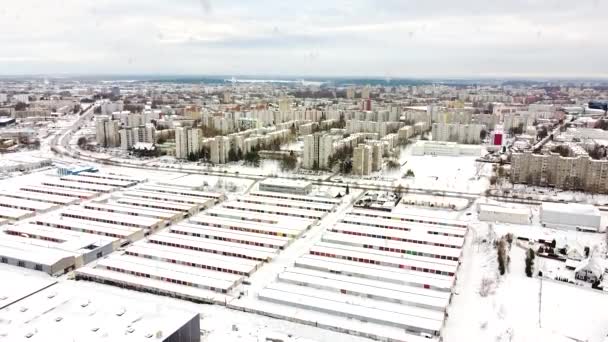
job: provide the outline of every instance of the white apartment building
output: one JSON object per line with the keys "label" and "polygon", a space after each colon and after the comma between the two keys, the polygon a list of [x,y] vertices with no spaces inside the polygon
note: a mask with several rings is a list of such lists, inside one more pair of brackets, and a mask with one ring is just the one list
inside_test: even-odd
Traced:
{"label": "white apartment building", "polygon": [[477,145],[460,145],[454,142],[434,141],[424,141],[420,140],[413,145],[412,154],[419,156],[425,155],[442,156],[458,156],[462,155],[479,157],[481,154],[481,146]]}
{"label": "white apartment building", "polygon": [[359,144],[353,151],[353,158],[352,173],[356,175],[369,175],[372,171],[372,149],[370,146],[363,144]]}
{"label": "white apartment building", "polygon": [[372,153],[372,157],[371,155],[372,163],[372,171],[378,171],[382,169],[383,163],[383,158],[384,144],[380,141],[374,141],[371,143]]}
{"label": "white apartment building", "polygon": [[387,133],[387,127],[388,123],[386,122],[365,121],[355,120],[349,120],[346,124],[346,129],[349,134],[356,133],[377,133],[380,137],[384,137]]}
{"label": "white apartment building", "polygon": [[116,102],[105,102],[101,104],[101,114],[104,115],[111,115],[116,112],[122,112],[124,108],[124,105],[122,101],[118,101]]}
{"label": "white apartment building", "polygon": [[175,131],[176,153],[176,158],[181,159],[187,159],[191,153],[199,153],[201,149],[200,143],[202,136],[200,129],[192,128],[176,127]]}
{"label": "white apartment building", "polygon": [[299,126],[299,131],[300,135],[308,135],[313,134],[314,130],[317,125],[317,123],[316,122],[312,122],[310,123],[304,124]]}
{"label": "white apartment building", "polygon": [[349,99],[354,99],[355,97],[355,89],[351,87],[350,87],[346,89],[346,98]]}
{"label": "white apartment building", "polygon": [[463,144],[479,144],[481,141],[480,134],[484,126],[479,124],[470,124],[466,125],[458,124],[434,123],[432,126],[432,137],[434,141],[442,141],[457,142]]}
{"label": "white apartment building", "polygon": [[279,112],[284,113],[290,112],[291,110],[291,101],[287,98],[281,98],[278,103],[279,111]]}
{"label": "white apartment building", "polygon": [[13,102],[21,102],[27,104],[29,103],[29,95],[27,94],[16,94],[12,96],[13,100]]}
{"label": "white apartment building", "polygon": [[131,113],[127,115],[126,115],[124,124],[125,123],[127,127],[136,127],[141,126],[145,124],[144,117],[142,114]]}
{"label": "white apartment building", "polygon": [[119,122],[115,120],[111,120],[109,116],[98,116],[96,119],[96,140],[99,145],[105,147],[117,147],[119,144],[119,136],[118,132],[119,128]]}
{"label": "white apartment building", "polygon": [[525,183],[530,185],[549,186],[553,186],[565,189],[582,190],[590,192],[603,193],[608,193],[608,160],[594,160],[586,155],[580,155],[573,157],[563,157],[556,153],[552,153],[548,155],[533,154],[532,152],[525,152],[523,153],[513,153],[511,159],[511,181],[514,183]]}
{"label": "white apartment building", "polygon": [[230,139],[226,137],[221,136],[217,136],[211,141],[210,148],[210,159],[212,163],[219,164],[223,164],[228,162],[228,159],[230,147]]}
{"label": "white apartment building", "polygon": [[371,91],[369,86],[365,86],[361,91],[361,98],[364,99],[369,99],[371,94]]}
{"label": "white apartment building", "polygon": [[314,169],[315,166],[321,169],[327,169],[328,167],[329,158],[333,152],[333,138],[329,135],[325,135],[317,133],[312,135],[308,135],[304,137],[303,167],[307,169]]}
{"label": "white apartment building", "polygon": [[127,127],[119,131],[120,137],[121,149],[128,150],[132,148],[135,144],[140,143],[148,143],[153,144],[156,140],[156,130],[154,126],[150,124],[142,125],[138,127]]}
{"label": "white apartment building", "polygon": [[404,126],[398,130],[398,134],[399,140],[405,141],[413,136],[414,136],[414,130],[413,126]]}
{"label": "white apartment building", "polygon": [[504,115],[503,123],[503,127],[505,132],[509,132],[513,128],[522,127],[524,132],[527,127],[532,125],[534,121],[534,117],[526,112],[519,112],[517,113],[510,113]]}

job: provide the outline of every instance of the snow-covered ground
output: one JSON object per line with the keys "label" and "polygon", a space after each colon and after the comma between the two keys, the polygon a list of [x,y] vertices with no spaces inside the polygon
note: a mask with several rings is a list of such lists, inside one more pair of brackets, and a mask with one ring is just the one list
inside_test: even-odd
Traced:
{"label": "snow-covered ground", "polygon": [[[570,341],[575,340],[595,342],[602,342],[603,337],[608,333],[608,316],[605,311],[608,306],[608,294],[555,281],[543,280],[526,277],[524,270],[525,266],[525,250],[514,242],[509,254],[511,260],[508,272],[503,276],[497,276],[496,252],[490,241],[482,242],[482,239],[487,237],[488,225],[480,224],[468,239],[462,266],[444,333],[444,342],[473,341],[501,341],[522,342],[545,341]],[[486,297],[480,296],[480,285],[483,278],[495,280],[494,290]]]}

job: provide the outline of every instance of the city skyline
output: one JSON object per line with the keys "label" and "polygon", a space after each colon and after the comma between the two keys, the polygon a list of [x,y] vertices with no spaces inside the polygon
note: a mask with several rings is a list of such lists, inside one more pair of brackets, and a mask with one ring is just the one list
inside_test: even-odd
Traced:
{"label": "city skyline", "polygon": [[251,75],[348,76],[357,77],[368,76],[388,78],[417,77],[598,78],[608,77],[608,69],[603,62],[608,55],[608,51],[599,44],[608,31],[608,26],[598,15],[606,6],[601,0],[582,1],[573,9],[564,1],[514,1],[493,3],[471,0],[457,2],[435,1],[414,4],[401,1],[359,1],[307,2],[305,7],[272,0],[250,3],[243,1],[222,2],[193,0],[176,3],[137,0],[125,2],[110,0],[95,3],[69,0],[59,9],[53,4],[37,0],[6,3],[0,11],[3,53],[0,59],[0,75],[59,74],[108,74]]}

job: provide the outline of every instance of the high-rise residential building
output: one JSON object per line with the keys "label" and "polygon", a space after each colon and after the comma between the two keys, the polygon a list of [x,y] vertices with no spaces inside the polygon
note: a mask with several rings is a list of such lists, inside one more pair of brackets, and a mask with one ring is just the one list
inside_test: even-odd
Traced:
{"label": "high-rise residential building", "polygon": [[113,97],[117,97],[120,96],[121,92],[120,93],[120,88],[117,86],[115,86],[111,88],[111,94]]}
{"label": "high-rise residential building", "polygon": [[156,131],[155,127],[151,124],[147,124],[145,125],[141,125],[137,127],[128,127],[124,128],[119,131],[121,149],[128,150],[132,148],[135,144],[140,143],[148,143],[153,144],[156,140]]}
{"label": "high-rise residential building", "polygon": [[370,99],[371,95],[370,87],[369,86],[365,86],[361,91],[361,98],[364,99]]}
{"label": "high-rise residential building", "polygon": [[118,132],[119,128],[119,122],[115,120],[111,120],[109,116],[98,116],[96,119],[96,139],[99,146],[106,147],[114,147],[118,146],[119,142],[119,136]]}
{"label": "high-rise residential building", "polygon": [[27,94],[16,94],[12,96],[13,102],[21,102],[27,104],[29,103],[29,95]]}
{"label": "high-rise residential building", "polygon": [[287,98],[281,98],[279,101],[278,106],[279,104],[279,112],[284,113],[286,113],[290,111],[291,109],[291,101]]}
{"label": "high-rise residential building", "polygon": [[118,101],[114,102],[105,102],[101,104],[101,114],[106,115],[112,115],[112,113],[117,112],[122,112],[124,108],[124,104],[123,101]]}
{"label": "high-rise residential building", "polygon": [[223,93],[223,103],[227,104],[232,102],[232,97],[230,92],[227,91]]}
{"label": "high-rise residential building", "polygon": [[372,149],[370,146],[363,144],[359,144],[353,151],[353,158],[352,173],[356,175],[369,175],[372,171]]}
{"label": "high-rise residential building", "polygon": [[318,168],[321,169],[327,169],[329,166],[329,159],[333,152],[333,140],[330,135],[319,133],[305,136],[304,139],[303,168],[310,169]]}
{"label": "high-rise residential building", "polygon": [[545,154],[543,155],[530,152],[513,153],[511,160],[511,181],[514,183],[523,183],[531,185],[548,186],[553,186],[564,189],[581,190],[598,193],[608,193],[608,160],[594,160],[585,154],[575,154],[571,157],[563,157],[557,153]]}
{"label": "high-rise residential building", "polygon": [[222,136],[218,136],[210,142],[210,159],[212,163],[221,164],[228,162],[228,158],[230,149],[230,139]]}
{"label": "high-rise residential building", "polygon": [[177,127],[175,130],[176,154],[176,158],[181,159],[187,159],[189,155],[193,153],[198,154],[201,149],[200,142],[202,135],[200,129],[195,128],[191,128]]}
{"label": "high-rise residential building", "polygon": [[125,122],[124,122],[127,127],[137,127],[145,124],[143,115],[141,114],[134,113],[130,113],[125,116]]}
{"label": "high-rise residential building", "polygon": [[470,124],[466,125],[458,124],[434,123],[432,126],[432,139],[435,141],[440,141],[457,142],[463,144],[477,144],[481,142],[480,134],[482,129],[484,129],[484,125],[476,124]]}
{"label": "high-rise residential building", "polygon": [[372,165],[371,167],[372,171],[378,171],[382,169],[383,161],[383,143],[379,141],[374,141],[371,146],[372,150],[372,155],[371,157],[372,161]]}
{"label": "high-rise residential building", "polygon": [[349,99],[354,99],[355,97],[355,89],[352,87],[350,87],[346,89],[346,98]]}

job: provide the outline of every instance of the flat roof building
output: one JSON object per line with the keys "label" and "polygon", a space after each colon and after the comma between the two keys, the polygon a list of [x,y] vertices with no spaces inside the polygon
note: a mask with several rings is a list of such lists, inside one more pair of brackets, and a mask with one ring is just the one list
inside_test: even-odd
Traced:
{"label": "flat roof building", "polygon": [[34,200],[18,198],[14,198],[5,196],[0,196],[0,207],[19,209],[24,210],[31,211],[37,213],[43,213],[60,207],[56,204]]}
{"label": "flat roof building", "polygon": [[33,200],[55,204],[60,205],[67,205],[79,203],[79,199],[74,197],[48,194],[38,192],[24,191],[16,190],[18,191],[7,191],[3,195],[7,197],[22,199]]}
{"label": "flat roof building", "polygon": [[101,222],[93,222],[89,220],[64,217],[46,216],[48,217],[37,217],[30,222],[40,225],[51,227],[104,236],[116,238],[120,239],[122,242],[126,241],[133,242],[145,237],[145,233],[144,229],[133,227],[129,227],[120,225]]}
{"label": "flat roof building", "polygon": [[253,191],[248,194],[251,196],[267,197],[274,198],[291,200],[298,201],[329,204],[336,206],[342,203],[340,199],[328,197],[312,196],[301,195],[295,194],[274,192],[264,191]]}
{"label": "flat roof building", "polygon": [[145,199],[141,199],[134,197],[122,197],[115,199],[117,203],[157,210],[178,211],[184,213],[186,216],[193,215],[199,212],[199,207],[196,205],[168,201],[156,200]]}
{"label": "flat roof building", "polygon": [[73,206],[60,212],[61,217],[67,217],[111,224],[142,229],[153,232],[161,228],[162,224],[160,219],[141,216],[136,216],[114,213],[111,216],[97,210],[87,209],[83,207]]}
{"label": "flat roof building", "polygon": [[77,182],[67,181],[59,179],[58,180],[48,179],[41,182],[42,185],[52,187],[56,187],[77,190],[81,190],[93,192],[104,193],[108,193],[117,190],[118,188],[114,186],[101,185],[95,184],[89,184]]}
{"label": "flat roof building", "polygon": [[540,210],[540,218],[542,226],[563,229],[588,230],[598,232],[601,227],[602,216],[598,208],[589,204],[567,203],[558,203],[542,202]]}
{"label": "flat roof building", "polygon": [[200,314],[169,306],[147,295],[130,292],[118,291],[106,286],[89,283],[66,281],[45,288],[22,299],[0,311],[4,337],[11,341],[147,341],[151,340],[159,342],[200,342]]}
{"label": "flat roof building", "polygon": [[67,273],[75,268],[75,254],[57,249],[49,248],[31,243],[28,238],[3,234],[0,238],[0,263],[36,270],[55,276]]}
{"label": "flat roof building", "polygon": [[157,219],[163,221],[165,225],[176,222],[184,218],[183,212],[157,209],[149,209],[136,206],[110,203],[88,202],[81,205],[86,209],[96,210],[104,212],[146,217]]}
{"label": "flat roof building", "polygon": [[100,193],[93,191],[70,189],[52,186],[36,185],[32,185],[30,186],[25,186],[20,188],[20,190],[28,192],[33,192],[45,194],[72,197],[79,199],[91,199],[100,195],[98,194]]}
{"label": "flat roof building", "polygon": [[34,216],[34,212],[32,211],[20,209],[4,207],[0,207],[0,219],[4,219],[10,221],[15,221],[27,218]]}
{"label": "flat roof building", "polygon": [[259,190],[264,191],[286,193],[290,193],[294,194],[305,195],[309,194],[312,190],[312,183],[307,181],[295,180],[288,180],[277,178],[267,178],[259,183]]}

